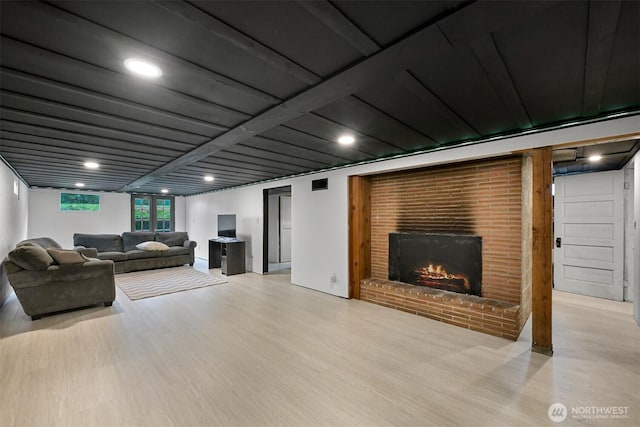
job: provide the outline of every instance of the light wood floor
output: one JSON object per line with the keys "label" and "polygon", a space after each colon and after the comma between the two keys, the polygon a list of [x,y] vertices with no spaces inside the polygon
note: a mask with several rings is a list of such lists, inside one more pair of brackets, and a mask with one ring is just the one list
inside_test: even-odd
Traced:
{"label": "light wood floor", "polygon": [[[631,305],[554,292],[554,358],[530,352],[530,325],[516,343],[363,302],[339,298],[292,285],[286,272],[262,276],[255,274],[231,276],[227,284],[131,302],[119,290],[113,307],[87,309],[30,321],[13,295],[0,310],[0,426],[400,426],[527,426],[554,425],[546,415],[550,404],[558,401],[569,408],[587,406],[629,406],[627,420],[567,420],[560,425],[640,425],[640,329],[631,316]],[[201,261],[197,268],[207,270]]]}

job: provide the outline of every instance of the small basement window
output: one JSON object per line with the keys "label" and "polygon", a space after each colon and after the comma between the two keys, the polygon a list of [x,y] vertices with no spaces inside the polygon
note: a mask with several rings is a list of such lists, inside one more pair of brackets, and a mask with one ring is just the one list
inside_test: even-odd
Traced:
{"label": "small basement window", "polygon": [[96,194],[74,193],[60,193],[60,211],[91,211],[95,212],[100,210],[100,196]]}

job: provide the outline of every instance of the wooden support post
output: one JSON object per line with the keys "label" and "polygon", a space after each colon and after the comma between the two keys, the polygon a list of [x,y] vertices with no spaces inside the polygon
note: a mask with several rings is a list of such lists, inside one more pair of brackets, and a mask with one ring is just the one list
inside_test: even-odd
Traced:
{"label": "wooden support post", "polygon": [[544,147],[533,150],[532,163],[532,185],[533,189],[532,206],[532,351],[538,352],[551,356],[553,352],[552,341],[552,252],[553,248],[552,235],[552,196],[551,192],[552,176],[552,152],[551,147]]}
{"label": "wooden support post", "polygon": [[370,241],[371,237],[370,214],[371,216],[370,189],[370,181],[368,178],[359,176],[351,176],[349,179],[349,298],[360,299],[360,280],[370,277],[371,271],[371,245]]}

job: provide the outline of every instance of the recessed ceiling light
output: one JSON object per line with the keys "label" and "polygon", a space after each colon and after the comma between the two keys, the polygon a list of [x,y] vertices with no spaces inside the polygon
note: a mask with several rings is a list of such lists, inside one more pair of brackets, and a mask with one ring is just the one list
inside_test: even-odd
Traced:
{"label": "recessed ceiling light", "polygon": [[160,68],[154,64],[140,59],[133,58],[129,58],[124,61],[124,63],[127,69],[136,74],[144,77],[153,78],[157,78],[161,76],[162,72]]}
{"label": "recessed ceiling light", "polygon": [[95,169],[99,168],[99,164],[95,162],[89,161],[88,161],[84,163],[84,166],[89,169]]}
{"label": "recessed ceiling light", "polygon": [[204,180],[208,182],[210,182],[214,181],[214,177],[210,175],[206,175],[205,177],[204,175]]}
{"label": "recessed ceiling light", "polygon": [[79,187],[83,187],[86,185],[83,183],[79,182],[74,184],[76,185],[74,186]]}
{"label": "recessed ceiling light", "polygon": [[590,160],[588,161],[595,162],[600,161],[602,158],[602,156],[600,155],[593,155],[588,158]]}
{"label": "recessed ceiling light", "polygon": [[165,193],[165,194],[169,192],[169,190],[167,189],[161,189],[161,193]]}
{"label": "recessed ceiling light", "polygon": [[341,144],[346,145],[352,144],[355,140],[355,139],[353,136],[349,135],[344,135],[338,138],[338,142]]}

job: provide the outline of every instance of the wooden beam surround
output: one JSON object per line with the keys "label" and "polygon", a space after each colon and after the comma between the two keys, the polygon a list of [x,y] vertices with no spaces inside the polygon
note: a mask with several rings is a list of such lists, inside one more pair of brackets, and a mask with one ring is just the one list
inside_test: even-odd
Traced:
{"label": "wooden beam surround", "polygon": [[552,356],[553,352],[552,339],[552,248],[552,197],[551,193],[552,175],[552,147],[544,147],[533,150],[532,159],[533,176],[532,181],[533,192],[532,207],[532,351]]}
{"label": "wooden beam surround", "polygon": [[371,228],[370,224],[371,212],[370,182],[369,178],[360,176],[351,176],[349,179],[349,298],[360,299],[360,285],[361,281],[371,276]]}

